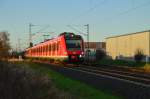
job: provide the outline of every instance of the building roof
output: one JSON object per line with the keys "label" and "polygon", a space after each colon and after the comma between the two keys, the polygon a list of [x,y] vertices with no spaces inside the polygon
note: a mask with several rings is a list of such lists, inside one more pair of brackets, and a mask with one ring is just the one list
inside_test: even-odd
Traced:
{"label": "building roof", "polygon": [[150,32],[150,30],[145,30],[147,31],[143,31],[132,33],[130,33],[119,35],[107,37],[106,39],[118,37],[130,35],[137,34],[141,33]]}

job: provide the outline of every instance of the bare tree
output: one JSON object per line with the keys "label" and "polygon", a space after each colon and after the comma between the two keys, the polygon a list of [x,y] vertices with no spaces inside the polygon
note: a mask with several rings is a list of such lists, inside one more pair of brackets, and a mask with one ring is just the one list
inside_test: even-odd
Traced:
{"label": "bare tree", "polygon": [[142,60],[145,56],[143,50],[139,49],[137,49],[135,53],[134,58],[137,63],[141,62]]}
{"label": "bare tree", "polygon": [[9,36],[8,32],[4,31],[5,32],[0,32],[0,59],[4,59],[8,57],[9,55],[10,46],[9,41]]}

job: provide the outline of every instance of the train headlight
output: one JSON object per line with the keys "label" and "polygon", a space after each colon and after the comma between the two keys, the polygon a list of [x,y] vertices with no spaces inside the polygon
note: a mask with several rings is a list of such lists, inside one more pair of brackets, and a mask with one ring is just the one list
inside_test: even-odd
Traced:
{"label": "train headlight", "polygon": [[83,55],[79,55],[80,59],[82,56]]}

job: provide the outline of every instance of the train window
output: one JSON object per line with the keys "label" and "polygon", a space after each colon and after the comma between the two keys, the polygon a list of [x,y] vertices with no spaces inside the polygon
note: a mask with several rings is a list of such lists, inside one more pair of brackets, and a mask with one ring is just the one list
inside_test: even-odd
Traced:
{"label": "train window", "polygon": [[82,45],[81,40],[66,40],[66,43],[68,50],[81,50],[81,43]]}
{"label": "train window", "polygon": [[49,51],[51,51],[51,44],[49,44]]}
{"label": "train window", "polygon": [[41,54],[42,52],[42,45],[41,47]]}
{"label": "train window", "polygon": [[52,46],[52,51],[55,51],[55,43],[53,43]]}
{"label": "train window", "polygon": [[49,50],[49,46],[47,44],[47,52]]}
{"label": "train window", "polygon": [[55,51],[57,51],[57,43],[55,43]]}
{"label": "train window", "polygon": [[42,54],[44,51],[44,46],[42,46]]}
{"label": "train window", "polygon": [[42,50],[43,48],[42,52],[45,52],[45,48],[44,47],[46,46],[43,46]]}
{"label": "train window", "polygon": [[55,51],[55,42],[53,45],[53,51]]}
{"label": "train window", "polygon": [[47,44],[46,47],[46,52],[48,52],[48,48],[49,49]]}
{"label": "train window", "polygon": [[54,51],[58,50],[57,49],[57,43],[53,44],[55,45],[55,50]]}
{"label": "train window", "polygon": [[46,52],[46,46],[44,46],[44,52]]}
{"label": "train window", "polygon": [[36,54],[38,52],[38,48],[36,48]]}
{"label": "train window", "polygon": [[41,46],[41,54],[43,51],[43,46]]}
{"label": "train window", "polygon": [[51,49],[53,52],[53,42],[51,45]]}
{"label": "train window", "polygon": [[58,42],[57,45],[57,52],[59,50],[59,46],[60,42]]}
{"label": "train window", "polygon": [[45,53],[47,51],[46,44],[45,46]]}
{"label": "train window", "polygon": [[46,46],[44,46],[44,52],[46,52]]}

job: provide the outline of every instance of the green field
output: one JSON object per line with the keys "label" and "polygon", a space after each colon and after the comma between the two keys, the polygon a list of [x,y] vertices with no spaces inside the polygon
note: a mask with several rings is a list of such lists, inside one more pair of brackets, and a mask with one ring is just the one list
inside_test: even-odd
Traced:
{"label": "green field", "polygon": [[[52,78],[53,81],[57,88],[71,94],[72,95],[78,98],[79,99],[123,99],[120,96],[114,95],[109,92],[98,90],[81,82],[71,79],[60,74],[54,71],[47,67],[40,66],[39,64],[32,63],[20,63],[18,64],[22,64],[22,65],[22,66],[30,66],[30,68],[31,68],[38,73],[46,75],[51,78]],[[23,64],[26,64],[24,65]]]}

